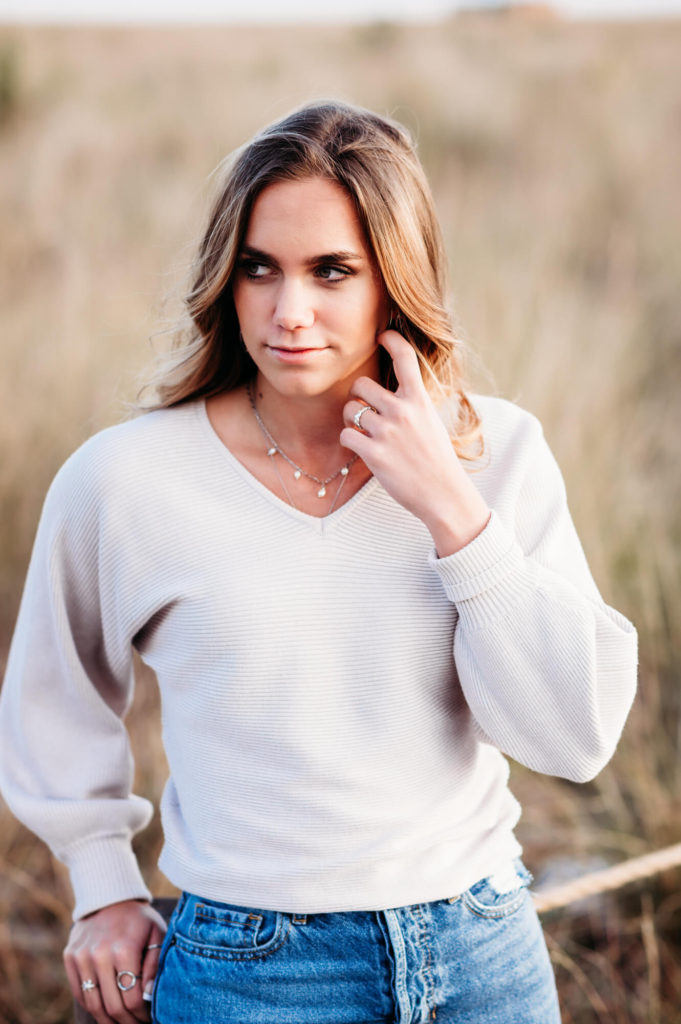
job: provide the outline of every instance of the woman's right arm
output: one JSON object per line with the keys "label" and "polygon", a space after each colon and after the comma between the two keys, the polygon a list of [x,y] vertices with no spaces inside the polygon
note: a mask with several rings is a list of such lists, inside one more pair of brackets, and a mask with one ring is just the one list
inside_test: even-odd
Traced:
{"label": "woman's right arm", "polygon": [[59,472],[47,497],[36,539],[0,698],[0,788],[14,814],[49,845],[55,855],[69,867],[76,900],[74,918],[78,921],[69,946],[69,978],[73,976],[74,940],[80,950],[97,934],[100,953],[104,934],[112,950],[123,938],[141,951],[149,936],[152,920],[155,936],[162,934],[162,923],[148,905],[150,897],[131,847],[132,836],[147,824],[153,811],[149,802],[131,794],[133,767],[127,732],[122,720],[133,695],[131,624],[121,614],[121,583],[114,535],[121,529],[117,508],[106,507],[89,454],[81,448]]}

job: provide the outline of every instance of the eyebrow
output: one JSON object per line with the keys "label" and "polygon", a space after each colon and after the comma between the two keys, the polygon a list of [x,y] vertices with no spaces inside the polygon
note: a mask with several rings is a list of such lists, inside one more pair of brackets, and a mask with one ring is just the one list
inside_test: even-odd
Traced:
{"label": "eyebrow", "polygon": [[[338,250],[313,257],[305,261],[306,265],[311,266],[316,266],[322,264],[331,263],[354,262],[362,261],[366,258],[359,253],[348,250]],[[241,252],[241,256],[260,261],[264,263],[276,263],[277,261],[270,255],[262,250],[249,246],[243,246]]]}

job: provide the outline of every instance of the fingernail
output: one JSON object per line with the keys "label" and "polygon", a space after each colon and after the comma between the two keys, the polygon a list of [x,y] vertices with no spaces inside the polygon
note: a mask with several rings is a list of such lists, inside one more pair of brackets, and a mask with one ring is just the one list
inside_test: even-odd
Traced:
{"label": "fingernail", "polygon": [[146,983],[143,995],[145,999],[149,1000],[152,996],[154,983],[152,979]]}

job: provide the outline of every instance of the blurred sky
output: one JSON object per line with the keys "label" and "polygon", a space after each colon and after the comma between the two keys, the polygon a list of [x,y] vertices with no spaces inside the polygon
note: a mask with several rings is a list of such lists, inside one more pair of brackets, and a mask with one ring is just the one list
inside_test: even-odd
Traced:
{"label": "blurred sky", "polygon": [[[260,0],[249,5],[242,0],[0,0],[0,21],[39,21],[182,22],[212,21],[229,22],[283,22],[290,21],[335,22],[378,19],[403,20],[422,20],[440,17],[462,7],[484,8],[495,5],[487,0],[346,0],[332,4],[311,0]],[[681,0],[554,0],[553,6],[564,15],[580,17],[631,17],[681,15]]]}

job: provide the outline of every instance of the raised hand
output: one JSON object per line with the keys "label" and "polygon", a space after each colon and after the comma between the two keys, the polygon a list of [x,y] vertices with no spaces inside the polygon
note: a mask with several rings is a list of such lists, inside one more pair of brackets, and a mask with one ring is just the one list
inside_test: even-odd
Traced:
{"label": "raised hand", "polygon": [[[378,340],[391,355],[398,384],[397,392],[392,393],[368,377],[360,377],[354,383],[343,412],[345,426],[340,435],[341,444],[359,455],[389,494],[398,502],[424,522],[432,536],[439,556],[443,557],[462,548],[483,530],[490,516],[490,510],[459,460],[447,431],[424,386],[417,357],[411,345],[397,332],[389,330],[378,335]],[[358,430],[354,418],[365,405],[371,407],[362,414]]]}
{"label": "raised hand", "polygon": [[64,955],[65,968],[74,997],[100,1024],[119,1022],[123,1024],[136,1024],[150,1020],[149,1003],[143,999],[143,994],[156,975],[161,944],[166,931],[165,921],[146,901],[129,900],[108,906],[75,922]]}

